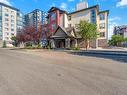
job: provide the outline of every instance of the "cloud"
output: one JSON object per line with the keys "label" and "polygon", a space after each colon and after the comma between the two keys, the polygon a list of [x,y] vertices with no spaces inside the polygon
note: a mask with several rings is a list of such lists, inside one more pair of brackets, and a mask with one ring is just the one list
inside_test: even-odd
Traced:
{"label": "cloud", "polygon": [[11,4],[9,0],[0,0],[0,2],[8,5],[12,5]]}
{"label": "cloud", "polygon": [[109,21],[110,22],[118,20],[122,20],[121,19],[120,17],[112,17],[114,18],[110,18]]}
{"label": "cloud", "polygon": [[127,0],[120,0],[119,3],[118,1],[116,6],[119,7],[123,7],[127,6]]}
{"label": "cloud", "polygon": [[67,10],[67,4],[65,3],[61,3],[60,8],[66,10]]}

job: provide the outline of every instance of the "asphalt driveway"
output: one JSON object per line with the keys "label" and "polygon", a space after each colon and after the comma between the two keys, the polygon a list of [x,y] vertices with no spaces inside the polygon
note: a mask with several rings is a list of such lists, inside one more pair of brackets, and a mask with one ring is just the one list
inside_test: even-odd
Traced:
{"label": "asphalt driveway", "polygon": [[96,57],[86,56],[82,56],[70,54],[64,52],[42,51],[22,51],[16,50],[0,49],[0,95],[127,95],[127,64],[117,61],[110,59]]}

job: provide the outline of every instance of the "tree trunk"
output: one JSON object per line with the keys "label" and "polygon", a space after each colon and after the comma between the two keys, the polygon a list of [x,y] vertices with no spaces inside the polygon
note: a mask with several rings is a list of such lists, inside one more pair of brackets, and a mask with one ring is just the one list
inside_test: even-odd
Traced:
{"label": "tree trunk", "polygon": [[87,40],[85,41],[85,45],[86,51],[87,51],[89,47],[89,40]]}

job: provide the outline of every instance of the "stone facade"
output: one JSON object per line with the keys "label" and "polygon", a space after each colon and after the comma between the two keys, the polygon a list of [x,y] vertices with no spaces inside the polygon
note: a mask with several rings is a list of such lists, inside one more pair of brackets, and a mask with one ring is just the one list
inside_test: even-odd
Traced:
{"label": "stone facade", "polygon": [[108,46],[108,41],[105,39],[99,39],[98,41],[98,45],[99,47],[103,47],[104,48]]}

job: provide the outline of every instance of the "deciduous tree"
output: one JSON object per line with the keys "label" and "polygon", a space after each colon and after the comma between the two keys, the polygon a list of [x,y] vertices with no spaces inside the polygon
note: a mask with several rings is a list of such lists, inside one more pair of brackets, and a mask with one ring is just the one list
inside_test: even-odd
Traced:
{"label": "deciduous tree", "polygon": [[85,47],[87,51],[88,45],[89,47],[89,42],[92,40],[96,39],[98,34],[97,29],[97,28],[96,24],[90,23],[87,21],[80,21],[80,22],[77,26],[77,28],[79,32],[79,34],[81,37],[85,42]]}

